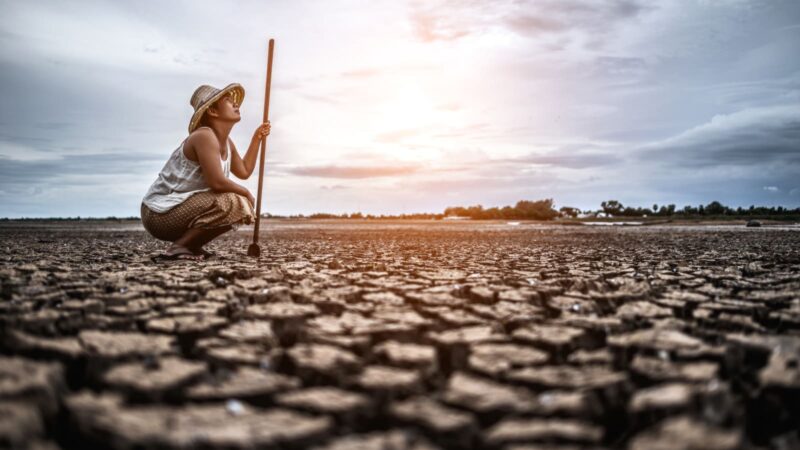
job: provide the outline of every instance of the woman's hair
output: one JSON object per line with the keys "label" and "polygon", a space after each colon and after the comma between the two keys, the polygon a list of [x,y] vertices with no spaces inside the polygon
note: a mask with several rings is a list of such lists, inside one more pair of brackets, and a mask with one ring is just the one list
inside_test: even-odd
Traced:
{"label": "woman's hair", "polygon": [[205,126],[210,126],[209,123],[209,116],[204,112],[200,119],[196,128],[199,128]]}
{"label": "woman's hair", "polygon": [[197,128],[204,126],[210,126],[210,120],[208,114],[207,116],[208,109],[213,108],[211,107],[216,108],[218,103],[223,99],[221,97],[220,99],[211,104],[206,110],[203,114],[198,122]]}

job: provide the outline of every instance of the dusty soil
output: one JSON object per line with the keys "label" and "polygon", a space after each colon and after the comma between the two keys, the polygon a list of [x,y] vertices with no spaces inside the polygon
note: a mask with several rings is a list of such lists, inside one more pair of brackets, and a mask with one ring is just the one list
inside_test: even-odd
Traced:
{"label": "dusty soil", "polygon": [[244,257],[248,236],[245,229],[222,238],[211,247],[219,257],[210,261],[155,265],[147,259],[164,245],[149,237],[136,223],[8,223],[0,223],[0,446],[27,448],[288,448],[311,447],[351,449],[504,448],[800,448],[800,230],[784,228],[704,227],[551,227],[536,225],[477,224],[268,222],[264,225],[260,260]]}

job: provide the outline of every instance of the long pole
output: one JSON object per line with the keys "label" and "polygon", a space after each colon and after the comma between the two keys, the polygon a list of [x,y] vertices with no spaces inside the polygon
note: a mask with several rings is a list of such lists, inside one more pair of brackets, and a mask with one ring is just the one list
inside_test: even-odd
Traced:
{"label": "long pole", "polygon": [[[262,194],[266,146],[266,137],[261,140],[259,162],[259,173],[256,210],[256,220],[254,229],[253,240],[248,249],[248,255],[252,257],[259,257],[261,252],[258,240],[259,236],[261,212]],[[269,117],[269,112],[271,77],[274,47],[274,39],[269,39],[266,83],[264,107],[263,122],[267,122]]]}

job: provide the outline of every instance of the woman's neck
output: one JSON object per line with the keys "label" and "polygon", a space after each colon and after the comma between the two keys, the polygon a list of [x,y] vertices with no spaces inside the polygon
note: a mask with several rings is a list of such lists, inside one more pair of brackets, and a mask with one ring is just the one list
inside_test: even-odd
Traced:
{"label": "woman's neck", "polygon": [[235,124],[235,122],[221,122],[215,121],[207,125],[213,130],[219,141],[223,143],[227,141],[231,130]]}

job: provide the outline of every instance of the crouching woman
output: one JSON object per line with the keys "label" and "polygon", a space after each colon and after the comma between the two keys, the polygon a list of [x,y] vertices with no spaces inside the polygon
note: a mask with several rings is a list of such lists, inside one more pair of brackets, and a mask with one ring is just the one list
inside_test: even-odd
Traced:
{"label": "crouching woman", "polygon": [[173,243],[164,253],[154,257],[154,261],[183,259],[198,260],[212,256],[203,247],[212,240],[239,225],[252,223],[255,219],[253,208],[254,198],[246,188],[230,180],[230,172],[243,180],[249,178],[255,167],[259,144],[270,132],[270,122],[262,123],[254,133],[244,158],[240,156],[229,135],[234,125],[241,120],[239,108],[244,97],[244,88],[234,82],[221,90],[204,84],[195,91],[190,101],[194,111],[189,126],[189,135],[171,155],[144,197],[141,207],[141,217],[145,229],[156,238]]}

